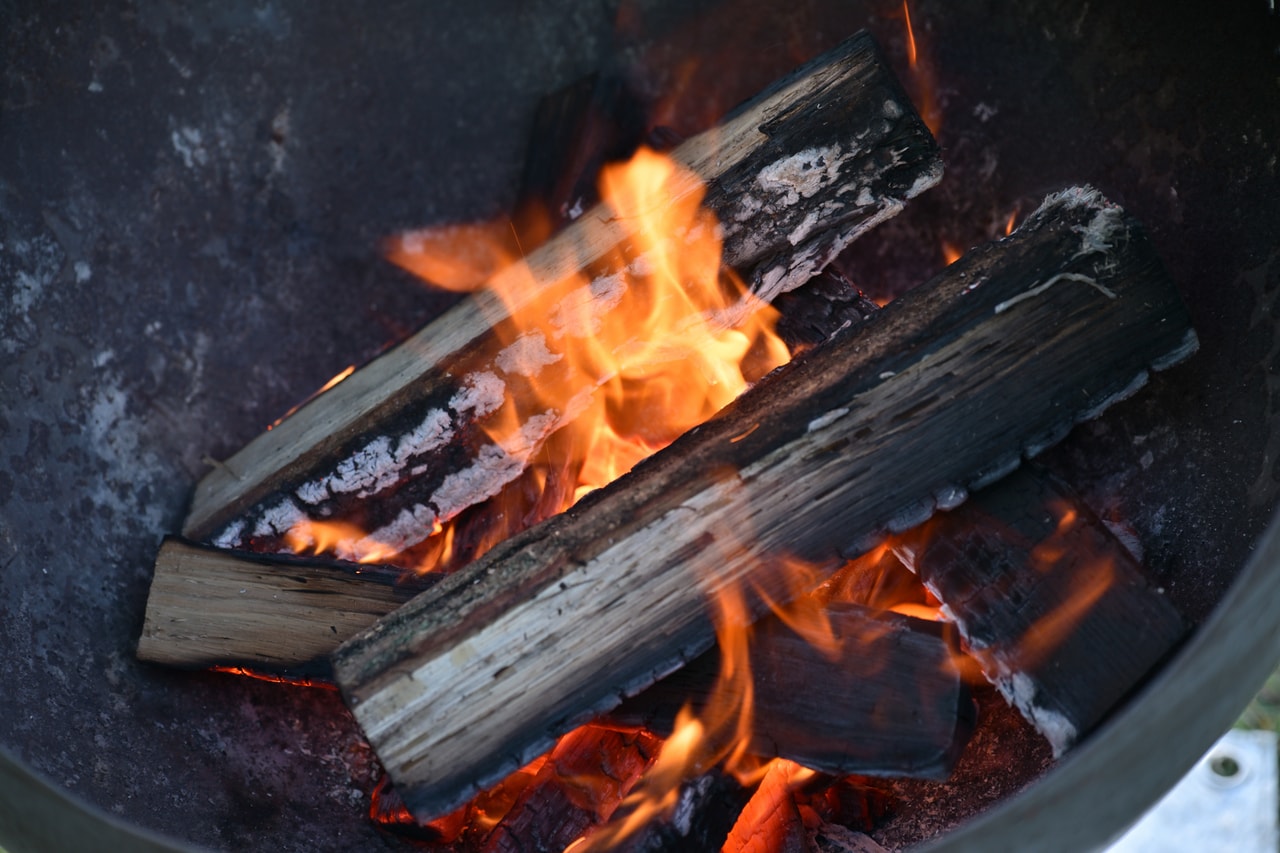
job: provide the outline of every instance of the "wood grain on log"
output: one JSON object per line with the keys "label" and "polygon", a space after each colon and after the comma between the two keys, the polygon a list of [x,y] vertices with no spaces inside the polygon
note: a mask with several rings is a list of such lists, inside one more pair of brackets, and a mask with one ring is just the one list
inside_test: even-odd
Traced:
{"label": "wood grain on log", "polygon": [[430,586],[434,578],[404,578],[400,570],[322,560],[221,551],[171,538],[163,543],[157,555],[144,624],[137,651],[139,659],[179,667],[241,666],[286,675],[326,675],[329,671],[328,656],[337,645]]}
{"label": "wood grain on log", "polygon": [[[427,536],[436,523],[489,496],[517,475],[547,433],[575,416],[573,406],[522,414],[519,447],[495,442],[482,428],[508,394],[517,395],[523,382],[520,354],[538,341],[497,341],[490,328],[530,299],[550,300],[554,284],[595,268],[627,237],[619,219],[603,206],[589,211],[516,266],[497,274],[492,286],[465,299],[443,317],[303,407],[207,474],[197,488],[183,534],[234,548],[252,541],[256,550],[273,550],[284,532],[302,519],[353,517],[372,538],[346,545],[352,556],[362,549],[405,548]],[[724,224],[724,259],[765,300],[806,281],[852,239],[899,211],[905,201],[936,183],[942,172],[936,146],[866,34],[853,38],[788,77],[725,119],[718,127],[683,143],[671,155],[706,185],[704,203]],[[562,298],[592,300],[600,312],[610,311],[607,298],[582,285]],[[494,293],[514,292],[518,299],[506,305]],[[510,287],[530,279],[546,286]]]}
{"label": "wood grain on log", "polygon": [[633,694],[710,646],[714,634],[705,610],[708,597],[745,580],[776,600],[787,595],[776,561],[788,553],[827,569],[873,542],[883,530],[907,530],[967,490],[991,483],[1064,435],[1071,425],[1136,391],[1150,367],[1167,367],[1195,351],[1195,337],[1180,299],[1136,224],[1090,189],[1056,193],[1010,237],[978,249],[850,332],[775,372],[712,420],[565,513],[500,545],[339,649],[334,669],[349,704],[411,809],[424,816],[441,813],[548,746],[555,735]]}

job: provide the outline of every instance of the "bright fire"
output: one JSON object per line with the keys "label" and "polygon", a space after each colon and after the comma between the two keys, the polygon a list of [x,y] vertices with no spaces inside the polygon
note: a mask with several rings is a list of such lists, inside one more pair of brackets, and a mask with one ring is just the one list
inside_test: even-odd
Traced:
{"label": "bright fire", "polygon": [[766,761],[750,754],[753,720],[754,685],[748,656],[752,621],[742,590],[730,587],[716,596],[716,630],[721,659],[719,676],[706,703],[697,711],[687,706],[677,714],[675,726],[654,763],[623,802],[619,817],[568,848],[574,853],[609,850],[658,816],[667,815],[676,807],[682,782],[718,766],[745,785],[757,784],[777,760]]}
{"label": "bright fire", "polygon": [[[477,542],[469,532],[466,559],[471,559],[521,528],[563,510],[589,492],[604,486],[729,403],[754,380],[790,358],[773,329],[777,311],[753,298],[733,272],[722,266],[718,221],[701,204],[705,189],[693,174],[669,158],[642,147],[629,162],[607,166],[600,175],[602,206],[589,214],[617,234],[617,244],[606,259],[584,270],[573,256],[537,267],[575,270],[559,280],[542,280],[520,255],[523,250],[509,223],[446,227],[416,232],[391,243],[390,259],[438,286],[465,291],[484,286],[508,306],[493,327],[503,349],[495,360],[505,376],[505,402],[481,423],[491,440],[512,457],[524,459],[542,495],[534,511],[493,509]],[[398,556],[361,532],[305,522],[289,533],[290,547],[310,551],[332,550],[360,561],[386,561]],[[447,565],[454,556],[455,527],[447,521],[412,556],[420,572]]]}
{"label": "bright fire", "polygon": [[932,133],[936,136],[941,128],[942,120],[941,108],[937,96],[938,90],[933,69],[918,41],[907,0],[903,0],[902,11],[905,30],[908,65],[913,99],[917,105],[921,118]]}
{"label": "bright fire", "polygon": [[[508,450],[526,443],[523,426],[543,412],[574,413],[548,444],[562,457],[533,471],[551,502],[539,508],[544,516],[564,509],[585,494],[608,483],[733,400],[755,379],[790,357],[773,330],[777,312],[753,299],[733,272],[722,267],[718,222],[701,204],[704,191],[696,177],[665,156],[643,148],[627,163],[606,167],[599,178],[604,211],[625,233],[608,264],[558,282],[539,281],[511,248],[507,233],[499,226],[453,227],[417,233],[392,245],[391,260],[439,285],[461,291],[496,282],[510,317],[495,325],[513,369],[530,380],[484,423],[490,438]],[[751,621],[741,595],[730,590],[719,598],[718,638],[722,655],[722,675],[698,716],[685,708],[656,760],[619,809],[619,818],[581,841],[576,850],[606,849],[673,805],[683,779],[720,763],[746,783],[756,783],[770,765],[750,755],[752,684],[747,652]],[[363,532],[345,526],[305,522],[290,532],[289,543],[294,550],[355,552],[364,560],[387,560],[396,555],[361,545]],[[427,570],[450,560],[455,526],[446,522],[416,554]],[[480,552],[510,534],[515,513],[495,510]],[[817,641],[823,633],[821,619],[807,630]],[[812,620],[796,616],[795,625],[810,626]],[[567,471],[572,482],[557,484]],[[812,576],[796,583],[814,585]]]}

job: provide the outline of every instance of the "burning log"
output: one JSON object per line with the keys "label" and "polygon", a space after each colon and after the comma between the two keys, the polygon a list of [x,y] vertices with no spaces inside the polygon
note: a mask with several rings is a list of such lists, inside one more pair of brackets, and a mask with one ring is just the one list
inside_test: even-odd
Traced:
{"label": "burning log", "polygon": [[169,537],[158,552],[137,654],[140,659],[181,668],[241,667],[289,676],[328,675],[328,656],[342,642],[435,583],[435,575],[409,576],[397,568],[291,556],[222,551]]}
{"label": "burning log", "polygon": [[554,735],[633,694],[711,645],[706,598],[745,580],[772,600],[787,596],[775,564],[789,553],[827,570],[890,530],[905,530],[1016,468],[1022,454],[1032,455],[1062,437],[1070,427],[1138,389],[1149,368],[1167,367],[1194,352],[1195,338],[1180,300],[1138,227],[1094,191],[1074,189],[1053,196],[1011,236],[972,253],[865,323],[775,372],[711,421],[561,515],[507,541],[341,647],[334,668],[346,699],[410,808],[423,817],[441,813],[549,746]]}
{"label": "burning log", "polygon": [[[183,533],[191,539],[212,539],[222,546],[278,551],[285,533],[307,520],[353,520],[368,534],[341,542],[338,556],[360,558],[407,549],[466,507],[485,499],[519,475],[547,435],[573,419],[586,398],[579,395],[557,406],[546,406],[529,390],[530,376],[543,371],[552,385],[564,370],[553,334],[571,334],[569,319],[549,334],[504,334],[503,321],[521,305],[536,299],[546,317],[589,314],[591,324],[614,310],[626,273],[605,263],[620,245],[631,242],[623,217],[604,205],[589,211],[527,258],[493,276],[488,287],[302,408],[210,472],[198,486]],[[719,126],[676,147],[672,158],[688,173],[672,179],[673,207],[687,203],[693,177],[705,184],[704,204],[723,222],[723,263],[737,270],[756,296],[766,300],[807,280],[852,239],[900,210],[904,202],[935,183],[942,173],[936,146],[867,35],[859,35],[802,68],[726,118]],[[684,234],[711,230],[699,219]],[[632,259],[629,275],[645,265],[644,257]],[[502,304],[497,292],[513,294],[514,304]],[[412,256],[412,246],[400,245],[399,255]],[[741,305],[721,316],[744,313]]]}
{"label": "burning log", "polygon": [[[329,655],[345,640],[430,586],[440,575],[420,575],[377,564],[284,555],[267,556],[248,551],[217,549],[171,538],[158,550],[138,653],[140,659],[175,667],[243,666],[258,671],[289,676],[324,676],[330,674]],[[829,271],[780,297],[779,337],[794,351],[802,350],[879,309],[846,280]]]}
{"label": "burning log", "polygon": [[1136,560],[1068,488],[1039,470],[1029,469],[1016,474],[999,487],[976,494],[963,513],[940,514],[927,525],[904,536],[903,554],[955,622],[988,679],[1049,741],[1058,756],[1089,730],[1174,647],[1187,630],[1180,615],[1163,595],[1149,585]]}
{"label": "burning log", "polygon": [[[853,604],[829,603],[823,609],[822,638],[802,636],[776,616],[760,621],[753,630],[748,661],[754,685],[751,752],[764,757],[779,756],[832,775],[863,774],[946,779],[967,740],[975,718],[972,703],[955,661],[959,653],[954,629],[947,625],[869,609]],[[711,651],[619,706],[608,718],[669,733],[678,711],[689,702],[696,712],[704,704],[720,670],[719,655]]]}
{"label": "burning log", "polygon": [[[883,848],[854,828],[870,830],[884,813],[883,794],[873,789],[857,787],[857,779],[834,779],[813,773],[788,761],[770,763],[761,782],[741,812],[720,848],[723,853],[742,853],[746,851],[796,851],[800,853],[883,853]],[[859,807],[852,812],[832,800],[847,801],[851,796],[857,798]]]}
{"label": "burning log", "polygon": [[[754,681],[754,753],[765,757],[781,756],[831,774],[853,773],[945,778],[966,740],[974,717],[968,692],[954,663],[959,651],[950,627],[849,604],[829,603],[820,612],[830,642],[819,648],[775,617],[762,621],[753,632],[750,660]],[[304,558],[227,552],[169,538],[160,549],[138,653],[140,659],[183,668],[238,667],[287,676],[330,676],[328,657],[339,644],[435,583],[436,576],[403,576],[394,569]],[[713,649],[613,711],[608,722],[669,732],[680,707],[689,702],[699,708],[710,696],[720,668],[720,655]]]}

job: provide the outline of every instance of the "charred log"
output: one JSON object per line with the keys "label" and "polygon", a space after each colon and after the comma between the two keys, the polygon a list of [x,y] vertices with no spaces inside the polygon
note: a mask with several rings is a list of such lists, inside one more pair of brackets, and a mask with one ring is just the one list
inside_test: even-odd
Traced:
{"label": "charred log", "polygon": [[[753,683],[752,753],[766,757],[782,757],[832,775],[858,774],[946,778],[958,757],[974,724],[974,708],[955,661],[960,653],[953,627],[890,613],[878,613],[856,605],[831,603],[823,609],[822,638],[801,636],[775,616],[761,621],[754,627],[748,656]],[[705,705],[720,670],[720,655],[714,651],[701,656],[611,712],[608,718],[669,733],[678,711],[688,703],[698,712]]]}
{"label": "charred log", "polygon": [[[171,538],[158,551],[138,654],[143,660],[179,667],[240,666],[283,675],[324,676],[330,673],[328,657],[347,638],[431,585],[439,577],[379,564],[213,548]],[[845,278],[827,271],[778,299],[783,314],[778,333],[795,353],[810,348],[820,335],[829,335],[867,317],[878,308]],[[511,533],[519,532],[560,508],[568,480],[556,470],[528,471],[494,498],[502,504]],[[455,527],[450,562],[436,564],[440,572],[466,564],[492,537],[494,524],[487,504],[468,510]],[[274,566],[286,570],[276,582],[266,570]],[[349,603],[336,590],[355,590]],[[419,548],[407,556],[428,561]],[[265,618],[248,617],[259,611]]]}
{"label": "charred log", "polygon": [[1026,469],[1007,479],[1001,487],[979,492],[961,512],[937,515],[928,525],[903,537],[908,556],[925,585],[942,601],[989,680],[1048,739],[1056,754],[1061,754],[1094,725],[1175,647],[1187,629],[1179,613],[1162,593],[1148,582],[1135,558],[1065,484],[1038,470]]}
{"label": "charred log", "polygon": [[777,331],[792,353],[797,354],[824,342],[839,332],[871,316],[880,308],[842,274],[833,269],[827,269],[799,288],[780,295],[773,303],[779,312]]}
{"label": "charred log", "polygon": [[507,541],[345,645],[335,658],[335,672],[350,706],[411,808],[426,817],[446,810],[549,745],[555,734],[633,694],[712,644],[705,597],[745,579],[774,600],[787,596],[773,561],[790,553],[828,571],[890,530],[908,529],[970,490],[992,483],[1064,435],[1069,428],[1137,390],[1150,368],[1164,368],[1191,354],[1196,344],[1184,308],[1137,225],[1092,191],[1075,189],[1054,195],[1010,237],[975,251],[850,332],[775,372],[718,416],[566,513]]}
{"label": "charred log", "polygon": [[[370,533],[340,546],[339,557],[409,547],[429,535],[436,524],[487,498],[518,475],[547,434],[575,416],[572,407],[546,411],[526,389],[528,371],[555,358],[546,341],[514,340],[498,328],[513,309],[493,295],[507,279],[541,286],[506,287],[528,300],[543,300],[549,311],[587,299],[601,312],[611,311],[610,302],[587,286],[559,284],[583,271],[599,286],[613,275],[601,262],[626,238],[617,219],[603,207],[586,213],[518,266],[496,274],[495,286],[466,299],[439,320],[306,405],[205,476],[197,488],[183,534],[227,546],[278,551],[284,533],[305,519],[346,519]],[[905,201],[934,184],[941,174],[937,148],[868,37],[861,34],[794,73],[728,117],[715,130],[686,141],[672,156],[706,184],[704,202],[724,223],[724,258],[759,297],[768,299],[807,280],[852,239],[897,212]],[[508,398],[516,402],[519,442],[496,442],[487,432]]]}
{"label": "charred log", "polygon": [[610,817],[621,803],[627,792],[656,756],[661,744],[659,739],[641,730],[622,732],[588,725],[571,732],[559,741],[533,780],[479,848],[482,853],[522,853],[533,850],[560,851]]}
{"label": "charred log", "polygon": [[[634,833],[619,840],[610,848],[618,853],[699,853],[720,848],[748,798],[748,791],[731,776],[716,769],[683,782],[676,796],[676,802],[670,813],[652,819]],[[623,817],[621,810],[614,819]]]}

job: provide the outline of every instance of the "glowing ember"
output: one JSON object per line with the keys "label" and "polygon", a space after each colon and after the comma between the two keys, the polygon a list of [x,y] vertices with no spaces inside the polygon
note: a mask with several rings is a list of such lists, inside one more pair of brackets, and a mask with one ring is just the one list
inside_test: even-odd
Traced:
{"label": "glowing ember", "polygon": [[284,684],[300,687],[318,688],[333,691],[337,689],[336,685],[329,681],[313,679],[303,676],[289,676],[271,673],[261,672],[246,667],[217,665],[210,667],[210,671],[241,676],[271,683]]}
{"label": "glowing ember", "polygon": [[718,765],[745,785],[757,783],[769,764],[748,753],[752,732],[753,685],[748,654],[752,621],[742,592],[729,588],[717,596],[717,639],[721,654],[721,670],[710,697],[697,716],[688,706],[679,712],[673,732],[664,744],[658,758],[621,805],[621,818],[592,833],[571,849],[576,853],[608,850],[657,817],[668,815],[677,804],[681,783]]}
{"label": "glowing ember", "polygon": [[723,853],[746,851],[765,853],[769,851],[795,849],[795,842],[789,843],[796,832],[802,832],[804,827],[793,796],[794,791],[816,774],[810,770],[787,760],[777,759],[771,762],[759,787],[738,818],[722,848]]}

